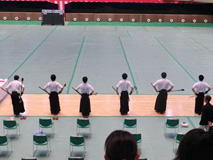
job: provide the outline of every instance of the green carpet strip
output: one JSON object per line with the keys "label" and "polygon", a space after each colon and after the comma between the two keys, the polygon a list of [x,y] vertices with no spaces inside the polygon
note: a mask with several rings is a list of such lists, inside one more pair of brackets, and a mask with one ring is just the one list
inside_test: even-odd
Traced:
{"label": "green carpet strip", "polygon": [[187,118],[189,122],[193,128],[197,128],[196,127],[190,118],[191,117],[187,117]]}
{"label": "green carpet strip", "polygon": [[151,23],[145,22],[114,22],[68,22],[68,26],[99,26],[141,26],[160,27],[213,27],[213,23],[169,23],[165,22],[161,23],[157,22],[149,22]]}
{"label": "green carpet strip", "polygon": [[7,20],[5,21],[1,20],[0,23],[0,25],[41,25],[41,21],[15,21]]}
{"label": "green carpet strip", "polygon": [[[213,27],[213,23],[179,23],[161,22],[163,23],[155,22],[149,22],[151,23],[145,22],[109,22],[86,22],[80,21],[82,22],[75,22],[71,21],[66,25],[71,26],[140,26],[161,27]],[[9,20],[3,21],[5,20],[0,20],[0,25],[41,25],[42,22],[40,21],[21,21]]]}

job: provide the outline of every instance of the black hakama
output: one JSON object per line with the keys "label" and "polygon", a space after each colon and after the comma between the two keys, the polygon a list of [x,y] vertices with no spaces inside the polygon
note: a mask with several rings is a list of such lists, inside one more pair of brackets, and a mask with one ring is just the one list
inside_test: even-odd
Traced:
{"label": "black hakama", "polygon": [[197,94],[197,96],[195,100],[195,113],[199,114],[200,115],[201,114],[204,101],[204,93],[203,92],[199,92],[201,93]]}
{"label": "black hakama", "polygon": [[156,100],[155,107],[156,112],[163,113],[164,113],[166,109],[167,97],[168,95],[167,90],[161,90],[158,95]]}
{"label": "black hakama", "polygon": [[17,116],[21,113],[25,112],[24,105],[23,101],[19,93],[17,92],[12,92],[11,96],[13,107],[14,114]]}
{"label": "black hakama", "polygon": [[80,112],[81,112],[83,116],[89,116],[89,115],[91,111],[90,107],[90,103],[89,94],[84,93],[81,95],[80,108]]}
{"label": "black hakama", "polygon": [[123,91],[121,92],[120,101],[120,111],[122,115],[124,115],[128,113],[129,109],[129,95],[127,91]]}
{"label": "black hakama", "polygon": [[50,106],[51,114],[57,115],[60,111],[60,107],[58,93],[56,92],[51,92],[49,98],[50,102]]}

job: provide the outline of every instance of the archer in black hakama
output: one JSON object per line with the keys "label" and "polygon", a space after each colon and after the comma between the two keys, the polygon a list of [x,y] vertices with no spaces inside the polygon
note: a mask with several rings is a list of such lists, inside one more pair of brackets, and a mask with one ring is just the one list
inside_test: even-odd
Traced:
{"label": "archer in black hakama", "polygon": [[[120,97],[120,111],[121,115],[127,115],[129,111],[129,94],[130,96],[133,92],[133,88],[134,89],[131,82],[127,80],[128,75],[125,73],[123,73],[122,76],[122,80],[119,81],[117,85],[115,90],[118,96],[119,94],[118,90],[120,87],[121,92]],[[131,89],[130,93],[128,93],[128,90],[130,87]]]}
{"label": "archer in black hakama", "polygon": [[83,116],[89,116],[89,115],[91,111],[90,105],[90,101],[89,94],[84,93],[82,94],[81,95],[80,108],[80,112],[81,112]]}
{"label": "archer in black hakama", "polygon": [[203,103],[204,105],[204,95],[208,93],[211,89],[209,85],[207,85],[209,84],[203,81],[204,80],[204,76],[203,75],[199,75],[199,78],[198,76],[199,81],[195,83],[192,87],[192,90],[195,95],[196,95],[195,102],[195,113],[201,115],[202,111]]}
{"label": "archer in black hakama", "polygon": [[156,100],[155,107],[156,112],[160,113],[164,113],[166,109],[167,98],[168,94],[166,90],[161,90],[158,95]]}
{"label": "archer in black hakama", "polygon": [[17,116],[21,113],[25,112],[24,104],[22,99],[19,93],[18,92],[14,92],[14,90],[11,95],[12,102],[14,114]]}
{"label": "archer in black hakama", "polygon": [[129,109],[129,95],[127,91],[123,91],[121,92],[120,101],[120,112],[122,115],[126,115],[128,113]]}
{"label": "archer in black hakama", "polygon": [[151,83],[156,92],[160,92],[159,93],[156,99],[155,108],[154,108],[156,112],[161,114],[165,113],[166,109],[167,100],[168,92],[170,92],[174,87],[173,83],[169,80],[167,78],[166,80],[167,74],[166,72],[162,72],[161,75],[162,78],[158,80],[153,84]]}
{"label": "archer in black hakama", "polygon": [[57,92],[51,92],[49,98],[50,102],[50,106],[51,114],[57,115],[60,111],[60,106],[58,94]]}
{"label": "archer in black hakama", "polygon": [[199,116],[202,112],[202,108],[204,103],[204,93],[200,92],[199,94],[196,94],[195,105],[195,113],[199,114]]}

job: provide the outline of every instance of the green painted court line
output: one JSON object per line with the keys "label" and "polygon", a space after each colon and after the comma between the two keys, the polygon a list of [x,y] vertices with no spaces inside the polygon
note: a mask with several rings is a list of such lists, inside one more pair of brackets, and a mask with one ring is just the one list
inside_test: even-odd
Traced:
{"label": "green painted court line", "polygon": [[4,38],[1,40],[0,39],[0,43],[12,36],[13,35],[8,35],[8,36]]}
{"label": "green painted court line", "polygon": [[70,87],[72,82],[73,81],[76,70],[80,55],[81,55],[81,51],[82,51],[85,39],[85,36],[84,36],[82,41],[81,44],[79,52],[77,58],[75,62],[75,64],[72,74],[70,81],[67,88],[67,93],[68,95],[70,91]]}
{"label": "green painted court line", "polygon": [[0,25],[41,25],[41,21],[21,21],[9,20],[3,21],[5,20],[0,20]]}
{"label": "green painted court line", "polygon": [[[133,74],[131,70],[130,65],[128,61],[127,56],[125,52],[125,50],[120,37],[119,36],[119,41],[124,55],[126,62],[128,66],[128,68],[130,72],[133,82],[133,85],[136,86],[135,80],[134,79]],[[138,94],[138,89],[134,89],[136,90],[136,94]]]}
{"label": "green painted court line", "polygon": [[117,26],[115,26],[115,30],[118,31]]}
{"label": "green painted court line", "polygon": [[129,31],[127,31],[128,36],[131,37],[131,33],[130,35]]}
{"label": "green painted court line", "polygon": [[191,75],[187,69],[180,63],[182,62],[180,62],[176,59],[174,55],[171,54],[168,50],[163,44],[156,36],[155,38],[158,42],[164,49],[167,53],[169,55],[174,59],[172,60],[176,60],[175,61],[188,75],[194,82],[196,82],[195,78]]}
{"label": "green painted court line", "polygon": [[197,41],[193,38],[189,38],[192,40],[196,43],[203,47],[203,48],[207,50],[211,53],[213,54],[213,51],[211,50],[207,47],[201,43]]}
{"label": "green painted court line", "polygon": [[213,27],[213,23],[178,23],[162,22],[163,23],[155,22],[149,22],[151,23],[145,22],[114,22],[82,22],[75,22],[69,21],[71,22],[68,22],[67,26],[98,26],[139,26],[162,27]]}
{"label": "green painted court line", "polygon": [[49,37],[55,30],[56,28],[55,26],[51,31],[39,44],[25,59],[24,60],[14,71],[8,78],[9,80],[22,66],[35,52]]}
{"label": "green painted court line", "polygon": [[149,31],[145,28],[147,27],[143,27],[143,29],[147,32]]}
{"label": "green painted court line", "polygon": [[187,117],[187,118],[189,122],[193,128],[197,128],[196,127],[190,118],[191,117]]}
{"label": "green painted court line", "polygon": [[0,43],[7,39],[21,30],[22,30],[28,26],[25,26],[21,28],[12,34],[9,35],[1,40],[0,39]]}
{"label": "green painted court line", "polygon": [[85,26],[84,29],[85,32],[87,30],[87,26]]}
{"label": "green painted court line", "polygon": [[183,31],[177,27],[174,27],[175,29],[181,32]]}

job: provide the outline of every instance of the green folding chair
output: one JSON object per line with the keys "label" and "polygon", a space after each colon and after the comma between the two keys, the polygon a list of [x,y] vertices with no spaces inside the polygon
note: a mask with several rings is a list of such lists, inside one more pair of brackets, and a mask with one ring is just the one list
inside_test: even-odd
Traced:
{"label": "green folding chair", "polygon": [[179,119],[168,118],[165,123],[164,128],[164,132],[167,133],[167,128],[171,129],[175,129],[175,134],[176,132],[176,128],[179,132]]}
{"label": "green folding chair", "polygon": [[33,157],[24,157],[26,158],[21,158],[21,160],[37,160],[37,158]]}
{"label": "green folding chair", "polygon": [[128,128],[133,129],[134,129],[135,134],[137,131],[137,119],[130,118],[126,118],[124,119],[123,130],[124,130]]}
{"label": "green folding chair", "polygon": [[84,158],[82,157],[69,157],[68,160],[84,160]]}
{"label": "green folding chair", "polygon": [[132,134],[134,137],[137,143],[138,148],[138,152],[141,153],[141,148],[142,142],[141,144],[142,140],[142,135],[139,133],[135,134]]}
{"label": "green folding chair", "polygon": [[173,150],[175,151],[177,149],[177,145],[178,145],[185,134],[181,133],[178,133],[174,139],[173,142]]}
{"label": "green folding chair", "polygon": [[[12,141],[9,140],[6,135],[0,135],[0,146],[7,146],[7,152],[9,152],[8,157],[12,152]],[[9,141],[11,144],[11,151],[9,151],[9,146],[8,148]]]}
{"label": "green folding chair", "polygon": [[141,143],[142,137],[143,136],[139,133],[137,134],[132,134],[134,137],[137,143]]}
{"label": "green folding chair", "polygon": [[3,133],[4,135],[4,131],[7,130],[7,134],[8,134],[8,130],[16,130],[16,133],[19,137],[20,135],[20,127],[18,123],[17,124],[16,120],[3,120]]}
{"label": "green folding chair", "polygon": [[70,152],[71,150],[70,154],[71,158],[73,156],[74,148],[76,147],[77,148],[81,148],[79,147],[83,148],[83,153],[81,157],[84,157],[86,152],[86,150],[85,141],[83,136],[70,136]]}
{"label": "green folding chair", "polygon": [[[38,146],[47,146],[47,150],[49,154],[51,152],[51,148],[48,138],[45,134],[41,134],[43,135],[33,135],[33,155],[34,157],[38,148]],[[36,145],[36,150],[35,148]]]}
{"label": "green folding chair", "polygon": [[39,118],[39,129],[42,129],[43,132],[43,129],[50,128],[51,128],[51,136],[53,139],[54,133],[54,124],[51,118]]}
{"label": "green folding chair", "polygon": [[91,138],[91,126],[90,122],[88,118],[79,118],[77,119],[77,123],[76,134],[79,135],[80,133],[80,129],[87,129],[90,131],[88,133]]}

